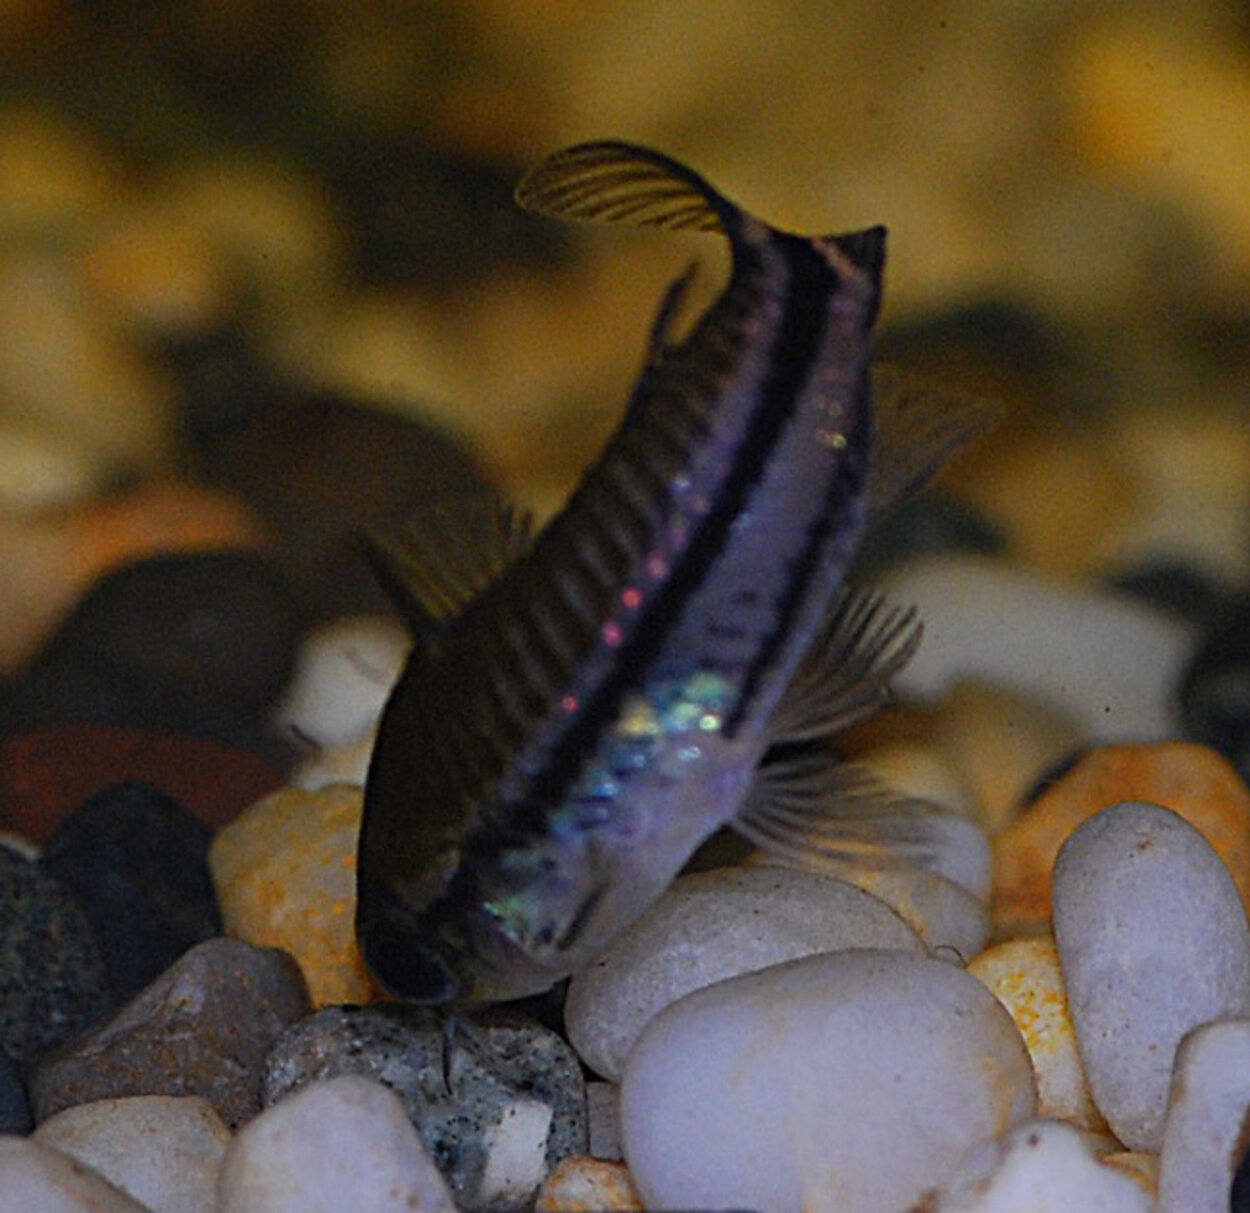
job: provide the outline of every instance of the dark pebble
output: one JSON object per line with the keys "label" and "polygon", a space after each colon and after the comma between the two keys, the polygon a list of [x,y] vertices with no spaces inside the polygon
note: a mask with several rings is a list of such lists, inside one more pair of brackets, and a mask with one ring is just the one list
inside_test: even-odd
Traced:
{"label": "dark pebble", "polygon": [[963,553],[999,556],[1006,550],[1008,543],[1005,533],[970,507],[937,493],[927,493],[906,502],[882,520],[865,536],[858,552],[853,576],[857,578],[876,576],[897,565],[922,556]]}
{"label": "dark pebble", "polygon": [[432,423],[326,395],[304,396],[266,376],[242,343],[223,334],[216,341],[183,348],[176,360],[181,368],[184,420],[197,477],[239,495],[275,536],[275,555],[311,619],[324,620],[350,613],[390,609],[361,550],[360,533],[398,530],[417,504],[431,497],[481,492],[488,482],[478,461],[463,443]]}
{"label": "dark pebble", "polygon": [[427,1008],[393,1003],[364,1007],[330,1007],[284,1033],[267,1062],[263,1098],[268,1105],[315,1079],[355,1073],[380,1080],[397,1092],[426,1147],[451,1186],[457,1207],[467,1213],[507,1213],[529,1207],[533,1198],[487,1201],[481,1190],[487,1157],[487,1135],[518,1101],[541,1101],[553,1110],[545,1154],[548,1172],[569,1154],[584,1153],[588,1145],[585,1087],[580,1065],[567,1043],[557,1034],[516,1013],[495,1011],[449,1022],[446,1014]]}
{"label": "dark pebble", "polygon": [[221,920],[207,858],[214,831],[173,799],[147,783],[135,781],[113,785],[98,792],[65,820],[47,845],[42,856],[42,865],[75,894],[95,929],[113,993],[119,1003],[137,994],[193,945],[222,934]]}
{"label": "dark pebble", "polygon": [[1247,1144],[1237,1163],[1231,1185],[1229,1199],[1229,1213],[1250,1213],[1250,1144]]}
{"label": "dark pebble", "polygon": [[1110,587],[1185,621],[1204,624],[1216,617],[1224,602],[1223,589],[1201,570],[1181,560],[1159,559],[1114,572],[1107,580]]}
{"label": "dark pebble", "polygon": [[29,1075],[29,1095],[37,1124],[65,1108],[96,1100],[151,1094],[176,1096],[197,1095],[207,1099],[232,1128],[246,1122],[259,1111],[264,1061],[279,1034],[311,1011],[307,989],[297,964],[286,952],[217,938],[194,947],[125,1007],[64,1049],[40,1062]]}
{"label": "dark pebble", "polygon": [[1212,746],[1231,760],[1245,779],[1250,777],[1250,595],[1241,595],[1227,603],[1201,642],[1181,678],[1177,693],[1185,734],[1188,738]]}
{"label": "dark pebble", "polygon": [[162,790],[215,829],[229,822],[242,810],[284,784],[281,768],[255,753],[200,737],[72,723],[51,725],[0,741],[0,823],[40,843],[46,842],[66,816],[102,788],[120,782],[140,779]]}
{"label": "dark pebble", "polygon": [[11,1058],[0,1049],[0,1134],[27,1134],[32,1126],[29,1104],[17,1068]]}
{"label": "dark pebble", "polygon": [[135,562],[104,576],[84,597],[36,657],[8,689],[0,706],[0,731],[10,735],[48,723],[71,721],[211,736],[226,743],[265,748],[266,713],[289,684],[303,625],[292,590],[271,559],[254,551],[217,551],[164,555]]}
{"label": "dark pebble", "polygon": [[30,860],[5,846],[0,846],[0,1048],[18,1065],[24,1067],[108,1011],[112,1005],[105,968],[91,924],[70,892],[37,861]]}

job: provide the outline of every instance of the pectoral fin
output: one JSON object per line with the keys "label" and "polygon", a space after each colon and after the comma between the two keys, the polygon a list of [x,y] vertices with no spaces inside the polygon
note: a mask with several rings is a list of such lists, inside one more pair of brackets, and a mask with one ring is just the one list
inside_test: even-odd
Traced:
{"label": "pectoral fin", "polygon": [[827,737],[846,728],[882,707],[888,696],[888,683],[911,657],[920,643],[922,629],[914,608],[887,607],[876,592],[847,590],[839,597],[826,623],[812,644],[768,723],[770,738],[775,744],[787,744]]}
{"label": "pectoral fin", "polygon": [[364,534],[360,539],[383,587],[411,629],[419,634],[455,615],[528,548],[532,529],[531,517],[498,495],[489,493],[451,494],[432,499],[408,516],[399,530],[392,535]]}
{"label": "pectoral fin", "polygon": [[879,865],[905,861],[924,867],[935,867],[948,832],[942,827],[950,814],[931,802],[895,793],[868,769],[840,761],[834,752],[820,745],[804,746],[762,763],[751,791],[732,827],[752,844],[795,864],[836,874],[837,866],[851,863]]}

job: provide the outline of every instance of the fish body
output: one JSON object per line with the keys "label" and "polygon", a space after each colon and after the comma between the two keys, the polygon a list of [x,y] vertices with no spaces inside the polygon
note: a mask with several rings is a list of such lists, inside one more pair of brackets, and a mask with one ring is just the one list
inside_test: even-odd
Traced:
{"label": "fish body", "polygon": [[727,286],[683,341],[672,343],[668,331],[685,283],[672,288],[653,333],[650,356],[620,428],[562,510],[530,543],[507,510],[474,504],[391,551],[386,579],[419,634],[412,656],[385,709],[368,777],[358,865],[358,933],[365,959],[380,982],[403,997],[434,1002],[508,999],[539,992],[588,964],[657,898],[700,843],[725,823],[776,849],[837,851],[893,830],[914,837],[916,816],[839,769],[816,739],[874,707],[919,637],[913,619],[846,592],[842,582],[870,512],[926,473],[962,430],[958,415],[922,408],[896,430],[891,466],[882,463],[870,368],[871,330],[878,309],[885,236],[883,228],[837,237],[803,237],[777,231],[740,210],[689,169],[657,153],[620,143],[595,143],[559,152],[524,180],[522,203],[556,216],[719,230],[729,239],[733,262]]}

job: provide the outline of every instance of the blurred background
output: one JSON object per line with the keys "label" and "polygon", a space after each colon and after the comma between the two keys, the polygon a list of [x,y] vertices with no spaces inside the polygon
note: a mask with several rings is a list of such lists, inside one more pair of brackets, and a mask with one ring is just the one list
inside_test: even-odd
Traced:
{"label": "blurred background", "polygon": [[462,457],[541,514],[554,509],[619,420],[663,286],[697,256],[706,298],[725,259],[715,238],[569,228],[517,211],[510,193],[523,168],[567,142],[610,135],[651,144],[687,162],[775,225],[821,233],[884,223],[891,231],[880,354],[950,386],[999,398],[1004,421],[945,478],[944,492],[993,528],[1006,552],[1063,578],[1175,558],[1233,585],[1250,570],[1250,422],[1245,403],[1250,376],[1250,7],[1233,3],[867,0],[582,0],[341,3],[336,0],[0,0],[0,566],[0,669],[15,669],[48,631],[29,603],[67,603],[109,563],[134,553],[276,532],[289,550],[318,522],[291,494],[312,494],[326,510],[388,489],[395,437],[343,425],[344,407],[421,422],[423,476],[468,476]]}

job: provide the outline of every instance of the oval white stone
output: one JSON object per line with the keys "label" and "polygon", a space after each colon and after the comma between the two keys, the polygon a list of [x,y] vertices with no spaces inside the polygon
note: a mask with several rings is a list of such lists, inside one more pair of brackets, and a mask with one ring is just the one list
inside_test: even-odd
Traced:
{"label": "oval white stone", "polygon": [[1234,1170],[1245,1148],[1245,1123],[1250,1101],[1250,1020],[1231,1020],[1206,1024],[1187,1035],[1177,1051],[1160,1162],[1157,1213],[1227,1213]]}
{"label": "oval white stone", "polygon": [[1149,1213],[1150,1201],[1142,1187],[1126,1175],[1099,1161],[1078,1130],[1061,1121],[1035,1120],[1020,1126],[1000,1140],[982,1143],[969,1152],[935,1198],[922,1206],[933,1213],[1094,1213]]}
{"label": "oval white stone", "polygon": [[614,942],[598,961],[572,979],[564,1012],[569,1039],[586,1064],[605,1077],[618,1081],[628,1052],[647,1022],[665,1006],[685,994],[723,979],[803,956],[850,947],[873,947],[923,951],[919,938],[886,903],[843,881],[789,868],[761,867],[721,868],[680,877],[652,907]]}
{"label": "oval white stone", "polygon": [[1182,1036],[1206,1021],[1250,1015],[1250,935],[1240,897],[1226,867],[1203,837],[1177,814],[1156,805],[1126,802],[1101,811],[1076,829],[1058,853],[1053,876],[1055,933],[1077,1039],[1094,1100],[1119,1139],[1132,1149],[1155,1151],[1160,1147],[1173,1059]]}
{"label": "oval white stone", "polygon": [[397,1213],[416,1209],[424,1213],[456,1213],[444,1179],[429,1158],[397,1095],[377,1081],[352,1074],[313,1082],[264,1111],[241,1130],[226,1151],[219,1179],[217,1213],[343,1213]]}
{"label": "oval white stone", "polygon": [[671,1004],[648,1024],[627,1062],[621,1093],[621,1125],[625,1158],[647,1208],[752,1208],[773,1213],[796,1213],[811,1208],[853,1209],[858,1213],[897,1213],[945,1178],[968,1147],[1034,1115],[1035,1090],[1027,1051],[1008,1013],[982,985],[952,964],[904,951],[853,949],[800,959],[715,984]]}

